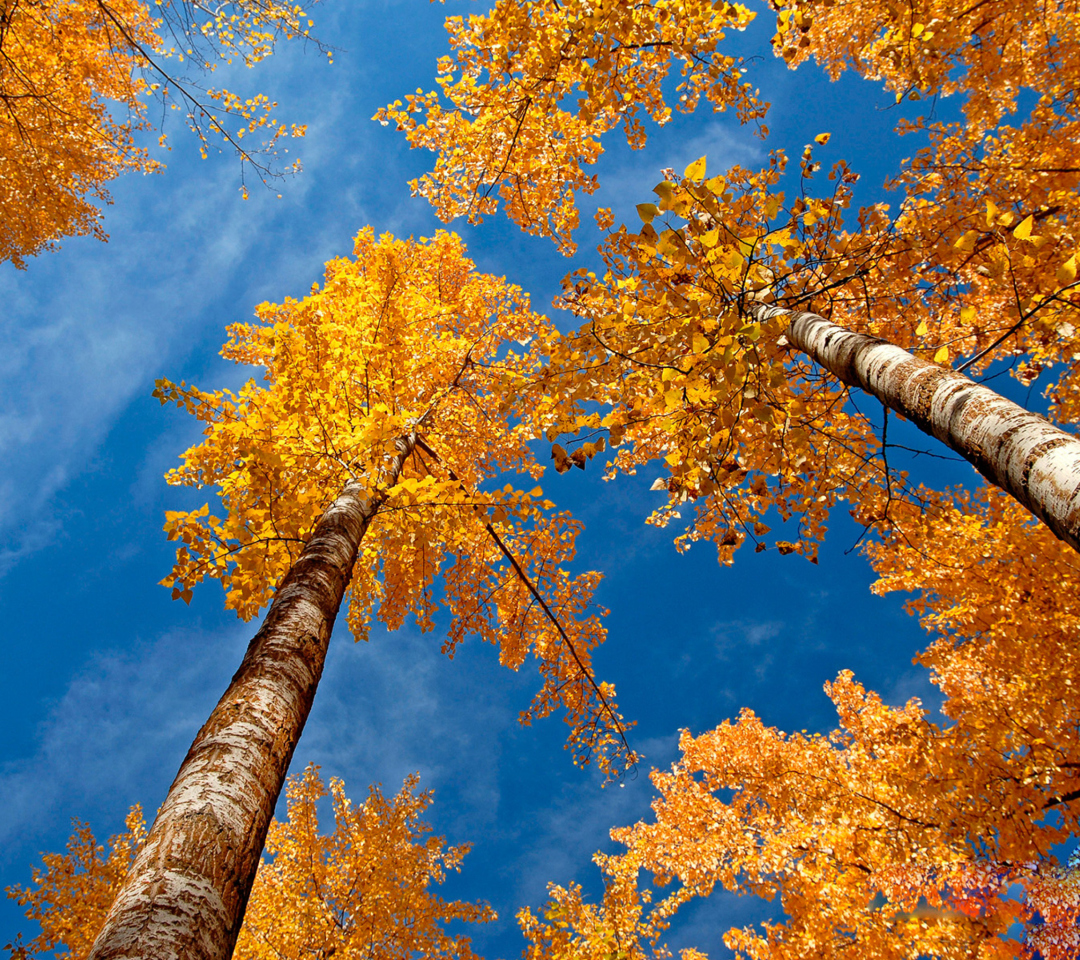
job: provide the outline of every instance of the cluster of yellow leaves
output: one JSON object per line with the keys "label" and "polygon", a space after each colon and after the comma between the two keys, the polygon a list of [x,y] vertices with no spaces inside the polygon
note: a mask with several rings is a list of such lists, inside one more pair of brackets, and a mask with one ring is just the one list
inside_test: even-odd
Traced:
{"label": "cluster of yellow leaves", "polygon": [[[917,701],[891,708],[845,673],[825,689],[837,708],[841,725],[828,736],[780,733],[749,712],[700,736],[681,735],[682,759],[668,772],[654,772],[654,820],[612,832],[628,849],[619,856],[596,856],[607,880],[601,906],[585,904],[578,887],[553,887],[545,925],[525,910],[520,918],[536,960],[611,957],[616,942],[621,956],[668,955],[659,940],[674,913],[692,898],[708,896],[716,887],[782,901],[786,920],[728,932],[724,941],[743,958],[776,960],[857,952],[859,957],[1032,958],[1071,960],[1076,954],[1080,921],[1079,864],[1060,862],[1062,845],[1080,831],[1080,701],[1073,690],[1080,667],[1074,638],[1080,625],[1080,566],[1074,553],[1000,490],[920,494],[925,508],[896,504],[891,535],[866,549],[880,578],[875,590],[916,592],[910,605],[937,638],[918,658],[944,696],[945,723],[932,723]],[[672,890],[651,909],[652,892],[637,886],[641,869]]]}
{"label": "cluster of yellow leaves", "polygon": [[[545,683],[523,721],[563,706],[579,760],[594,753],[603,765],[626,748],[609,686],[592,681],[589,653],[606,635],[590,597],[601,575],[567,573],[580,523],[555,511],[533,484],[541,472],[528,443],[533,437],[517,387],[535,376],[537,360],[516,348],[548,330],[520,290],[492,276],[475,273],[458,237],[445,233],[417,242],[374,237],[369,229],[358,235],[353,256],[329,262],[324,285],[302,300],[258,307],[258,322],[232,326],[224,357],[264,368],[265,387],[251,380],[236,395],[161,382],[157,396],[183,406],[207,425],[204,442],[186,452],[183,465],[168,474],[169,483],[218,488],[225,514],[218,518],[209,507],[167,514],[166,531],[180,543],[174,570],[163,582],[184,600],[204,577],[219,578],[226,591],[226,604],[246,620],[268,602],[324,511],[350,480],[358,481],[381,508],[362,541],[348,594],[350,628],[358,639],[365,638],[373,611],[393,630],[411,615],[425,631],[442,604],[452,617],[447,654],[469,633],[499,646],[501,662],[516,670],[530,652],[537,660]],[[385,471],[400,439],[418,438],[396,485],[386,483]],[[514,472],[524,475],[529,489],[489,482]]]}
{"label": "cluster of yellow leaves", "polygon": [[[497,918],[487,905],[441,899],[431,889],[444,881],[447,871],[458,871],[470,845],[446,847],[443,838],[428,836],[431,828],[419,819],[432,801],[432,792],[417,793],[419,775],[408,776],[400,792],[389,801],[373,786],[366,801],[358,806],[348,800],[341,779],[332,779],[327,790],[313,765],[300,776],[292,777],[287,785],[288,820],[272,822],[264,851],[271,858],[260,865],[234,956],[239,960],[302,960],[313,955],[351,960],[407,960],[419,956],[443,960],[475,960],[468,937],[447,934],[445,926],[454,922],[483,923]],[[336,830],[328,835],[319,835],[317,801],[331,795]]]}
{"label": "cluster of yellow leaves", "polygon": [[[582,905],[577,891],[552,888],[552,904],[570,924],[567,930],[540,927],[525,913],[523,925],[538,959],[609,956],[594,942],[598,930],[607,929],[631,957],[642,952],[638,939],[654,943],[676,910],[693,898],[707,896],[717,887],[781,901],[786,919],[727,932],[724,942],[741,957],[770,960],[855,953],[861,958],[931,957],[951,960],[1029,956],[1036,941],[1044,960],[1071,958],[1080,908],[1074,872],[1059,865],[1051,850],[1077,830],[1075,810],[1056,803],[1072,769],[1058,768],[1059,778],[1040,766],[1038,746],[1002,753],[995,734],[974,724],[936,725],[915,701],[893,709],[844,673],[825,689],[837,706],[841,727],[829,735],[785,734],[764,725],[751,711],[698,737],[682,733],[682,759],[668,772],[654,771],[654,819],[611,833],[629,849],[622,855],[596,858],[607,878],[607,893],[600,909]],[[659,886],[675,885],[643,921],[635,917],[651,894],[635,886],[639,870],[649,871]],[[1015,939],[1014,923],[1027,924],[1034,941]],[[1070,761],[1059,755],[1058,764],[1075,764],[1080,755],[1074,736]]]}
{"label": "cluster of yellow leaves", "polygon": [[1075,552],[1030,518],[1022,508],[998,490],[984,490],[975,495],[962,491],[950,494],[927,494],[927,507],[920,514],[899,509],[894,532],[881,543],[868,545],[867,551],[880,578],[874,589],[881,593],[898,590],[917,592],[909,606],[938,637],[917,660],[931,669],[933,679],[946,697],[943,709],[957,728],[969,727],[992,739],[1002,757],[1026,757],[1031,777],[1054,797],[1080,797],[1080,701],[1075,688],[1080,682],[1080,654],[1074,641],[1080,626],[1080,567]]}
{"label": "cluster of yellow leaves", "polygon": [[[389,801],[373,786],[365,803],[356,806],[346,797],[341,780],[331,779],[329,791],[312,765],[302,775],[291,777],[287,786],[288,816],[285,822],[273,821],[254,886],[234,955],[241,960],[300,960],[305,957],[335,955],[345,960],[404,960],[419,955],[449,960],[474,960],[468,937],[446,933],[446,924],[486,922],[496,918],[487,905],[443,900],[430,889],[444,881],[447,871],[458,870],[469,845],[447,847],[420,818],[432,801],[431,792],[417,793],[418,775],[408,777],[399,793]],[[67,960],[82,960],[90,949],[130,865],[147,835],[139,808],[133,808],[127,820],[127,832],[110,839],[108,857],[87,826],[78,824],[64,854],[45,854],[43,869],[34,869],[32,886],[7,890],[41,926],[41,933],[27,944],[18,939],[7,947],[14,957],[27,958],[64,948]],[[316,803],[328,794],[333,797],[334,833],[320,835]]]}
{"label": "cluster of yellow leaves", "polygon": [[1054,394],[1058,414],[1068,416],[1079,392],[1073,383],[1077,342],[1070,322],[1080,298],[1075,278],[1075,256],[1057,267],[1073,239],[1050,241],[1048,219],[1033,233],[1034,215],[1021,221],[984,198],[981,234],[969,243],[945,243],[941,256],[914,234],[941,231],[923,208],[911,203],[895,222],[881,205],[859,211],[857,231],[844,229],[854,175],[840,162],[828,173],[831,194],[815,196],[810,189],[819,165],[809,144],[800,157],[800,191],[790,203],[781,188],[788,160],[779,150],[757,174],[737,167],[707,178],[704,157],[656,186],[656,202],[637,206],[643,225],[636,233],[624,226],[610,232],[600,249],[606,268],[602,278],[580,269],[565,280],[563,303],[585,322],[577,331],[546,344],[549,362],[538,388],[537,411],[549,436],[590,436],[603,427],[617,453],[608,474],[661,462],[667,474],[655,486],[668,492],[668,503],[652,519],[664,523],[688,500],[696,503],[697,519],[678,539],[680,546],[704,537],[716,542],[723,563],[746,538],[762,547],[767,511],[801,520],[797,532],[776,546],[813,557],[830,509],[839,498],[851,502],[859,520],[873,525],[890,520],[892,502],[910,497],[904,473],[890,473],[874,429],[835,381],[824,380],[788,351],[780,318],[763,326],[747,313],[757,299],[795,306],[811,299],[848,327],[894,339],[941,363],[959,346],[973,354],[993,348],[1004,329],[1014,335],[1012,348],[1024,354],[1026,377],[1056,362],[1069,365]]}
{"label": "cluster of yellow leaves", "polygon": [[[265,162],[255,160],[257,152],[272,152],[275,140],[290,130],[274,118],[274,105],[263,94],[247,99],[225,90],[207,90],[204,104],[195,80],[171,69],[170,60],[191,65],[200,73],[238,57],[250,65],[268,56],[277,40],[307,35],[309,22],[300,6],[268,0],[244,0],[216,5],[213,10],[186,0],[160,0],[151,7],[142,0],[15,0],[0,6],[0,260],[24,266],[24,258],[52,248],[62,236],[91,234],[104,239],[97,202],[110,202],[104,185],[126,170],[154,171],[160,167],[136,141],[136,132],[150,126],[146,119],[146,99],[156,96],[182,110],[206,149],[208,132],[234,144],[262,175],[271,172]],[[259,128],[266,132],[262,148],[240,149],[238,140]],[[303,128],[291,127],[293,136],[303,135]]]}
{"label": "cluster of yellow leaves", "polygon": [[[1075,552],[1030,518],[1015,502],[994,488],[974,494],[964,491],[930,495],[925,513],[900,512],[892,535],[866,548],[879,578],[874,590],[916,592],[910,608],[937,637],[919,657],[946,698],[943,708],[955,727],[988,740],[998,752],[1024,765],[1018,775],[1028,788],[1041,791],[1042,799],[1030,802],[1030,815],[1075,829],[1075,803],[1080,797],[1080,700],[1077,696],[1079,660],[1074,639],[1080,624],[1080,569]],[[1075,957],[1080,913],[1076,874],[1050,868],[1045,888],[1038,877],[1029,883],[1028,900],[1046,924],[1029,932],[1029,941],[1042,957]]]}
{"label": "cluster of yellow leaves", "polygon": [[[963,98],[964,120],[955,124],[925,119],[900,124],[899,132],[926,135],[931,142],[909,162],[894,183],[906,194],[895,225],[897,247],[869,289],[876,302],[871,327],[904,346],[928,339],[956,354],[978,354],[1011,330],[1009,342],[995,354],[1023,357],[1018,374],[1028,382],[1053,363],[1064,363],[1071,396],[1075,374],[1076,255],[1080,244],[1080,207],[1076,196],[1080,173],[1074,152],[1080,129],[1075,92],[1079,79],[1080,20],[1072,3],[992,0],[974,5],[943,0],[833,4],[831,0],[779,2],[776,47],[793,66],[812,55],[835,76],[848,67],[884,83],[899,99],[958,94]],[[1037,99],[1026,118],[1012,122],[1021,89],[1035,92]],[[1076,410],[1072,400],[1058,407],[1061,415],[1074,420]]]}
{"label": "cluster of yellow leaves", "polygon": [[[155,0],[167,41],[153,53],[183,63],[193,63],[202,71],[213,72],[218,65],[239,61],[249,68],[271,55],[279,41],[310,37],[312,22],[301,5],[277,0],[235,0],[209,8],[189,0]],[[176,99],[174,106],[184,111],[189,127],[199,137],[204,158],[213,137],[231,145],[263,180],[277,173],[268,160],[259,160],[258,155],[273,157],[279,137],[304,137],[307,126],[283,123],[273,114],[278,105],[262,93],[247,98],[226,89],[206,88],[204,101],[189,80],[171,72],[161,59],[150,55],[143,71],[166,85],[152,84],[152,88]],[[263,144],[249,148],[240,142],[255,131],[262,131]],[[287,168],[295,172],[301,168],[297,160]]]}
{"label": "cluster of yellow leaves", "polygon": [[455,54],[439,61],[440,91],[410,95],[379,111],[374,118],[406,131],[410,143],[439,153],[434,170],[411,184],[414,192],[427,198],[445,221],[464,214],[474,222],[493,212],[500,196],[507,214],[527,232],[553,237],[566,254],[573,251],[572,233],[579,221],[575,192],[595,192],[597,179],[585,171],[601,154],[600,136],[622,123],[629,145],[639,149],[647,141],[641,114],[662,125],[672,114],[662,87],[674,63],[681,69],[676,108],[690,113],[703,97],[718,111],[732,106],[744,121],[760,117],[765,111],[744,79],[739,59],[717,51],[726,30],[742,30],[754,16],[742,5],[704,0],[660,0],[631,4],[615,0],[499,0],[489,14],[448,18],[447,27]]}
{"label": "cluster of yellow leaves", "polygon": [[126,832],[110,838],[108,855],[96,841],[89,826],[76,822],[74,832],[68,841],[65,854],[43,854],[43,868],[33,868],[31,887],[14,886],[7,889],[7,895],[26,908],[26,916],[40,925],[41,933],[26,944],[18,935],[14,942],[4,945],[15,960],[21,960],[65,948],[67,960],[81,960],[88,955],[99,930],[133,860],[146,838],[146,828],[140,807],[134,806],[125,820]]}
{"label": "cluster of yellow leaves", "polygon": [[863,523],[889,521],[892,501],[908,497],[904,474],[890,474],[874,431],[837,383],[824,380],[787,350],[780,319],[761,326],[746,310],[755,299],[796,306],[809,300],[851,328],[886,337],[942,363],[961,349],[976,360],[1011,334],[1010,350],[1025,356],[1020,375],[1027,380],[1054,363],[1067,365],[1053,392],[1057,416],[1073,418],[1077,403],[1075,314],[1080,295],[1076,277],[1076,235],[1059,203],[1060,218],[1004,212],[980,192],[979,231],[955,238],[916,196],[892,220],[883,204],[859,211],[857,231],[848,232],[844,222],[854,176],[842,162],[830,170],[831,194],[815,197],[809,188],[819,165],[809,144],[800,156],[800,191],[790,203],[781,187],[787,162],[781,151],[757,174],[737,167],[707,179],[704,158],[656,185],[657,201],[637,206],[643,225],[636,233],[623,225],[610,233],[600,249],[606,268],[603,277],[581,270],[566,279],[562,302],[585,322],[577,331],[551,342],[537,407],[549,436],[591,436],[604,427],[616,455],[608,472],[631,471],[658,460],[668,474],[655,485],[669,493],[668,504],[652,518],[663,523],[688,500],[697,502],[697,519],[679,538],[680,545],[705,537],[717,543],[722,563],[747,537],[760,543],[767,510],[801,518],[798,532],[776,545],[812,556],[834,501],[847,499]]}
{"label": "cluster of yellow leaves", "polygon": [[133,134],[143,123],[142,85],[137,76],[136,49],[120,39],[112,18],[122,22],[133,43],[152,50],[160,44],[149,10],[140,0],[116,0],[107,6],[90,0],[23,0],[5,3],[0,11],[0,199],[0,258],[22,266],[24,258],[51,247],[58,236],[91,233],[103,237],[93,199],[108,200],[102,185],[127,169],[149,170],[155,167],[144,149],[135,147]]}
{"label": "cluster of yellow leaves", "polygon": [[[566,888],[549,884],[550,899],[539,918],[527,907],[518,912],[517,920],[527,942],[523,960],[570,960],[666,960],[671,953],[660,939],[670,923],[658,910],[647,909],[652,900],[651,891],[638,887],[639,864],[629,855],[620,857],[597,854],[594,859],[605,872],[605,891],[600,905],[592,905],[584,900],[581,886],[573,883]],[[692,948],[680,952],[684,960],[704,960],[704,955]]]}
{"label": "cluster of yellow leaves", "polygon": [[[798,551],[813,559],[831,507],[841,496],[859,501],[866,516],[881,517],[889,482],[902,483],[902,475],[887,480],[872,425],[856,411],[844,407],[845,390],[790,354],[781,337],[784,321],[759,322],[746,314],[747,297],[801,296],[808,285],[836,282],[854,274],[866,260],[865,242],[836,229],[850,198],[852,176],[840,165],[833,173],[834,193],[826,198],[800,197],[786,209],[779,185],[787,159],[777,152],[764,170],[755,173],[736,167],[719,176],[707,177],[704,157],[656,186],[657,202],[638,206],[644,224],[637,233],[623,226],[609,234],[601,249],[607,269],[602,277],[582,270],[568,277],[562,302],[586,322],[577,331],[542,344],[549,361],[535,387],[533,412],[551,440],[561,435],[583,438],[603,429],[616,452],[608,473],[632,473],[658,461],[666,472],[653,486],[667,493],[667,504],[653,515],[652,522],[666,524],[688,501],[696,504],[696,517],[676,542],[683,547],[698,539],[712,539],[726,564],[737,546],[750,539],[761,550],[771,542],[765,516],[771,510],[798,521],[796,533],[775,543],[783,553]],[[813,162],[808,149],[802,163]]]}

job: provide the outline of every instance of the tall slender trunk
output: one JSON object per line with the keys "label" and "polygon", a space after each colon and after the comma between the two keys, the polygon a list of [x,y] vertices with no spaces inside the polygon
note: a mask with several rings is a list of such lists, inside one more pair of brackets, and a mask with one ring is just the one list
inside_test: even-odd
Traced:
{"label": "tall slender trunk", "polygon": [[[90,953],[89,960],[227,960],[233,952],[273,811],[310,709],[324,665],[328,641],[364,535],[381,499],[364,499],[361,483],[349,481],[321,518],[299,558],[282,580],[263,624],[251,642],[236,675],[194,741]],[[402,439],[384,477],[388,485],[395,483],[415,441]]]}
{"label": "tall slender trunk", "polygon": [[860,387],[968,460],[984,477],[1009,493],[1041,520],[1061,539],[1080,552],[1080,439],[957,372],[919,358],[887,341],[852,331],[812,313],[796,312],[765,304],[755,304],[750,311],[759,322],[778,315],[791,317],[786,336],[791,344],[848,385]]}

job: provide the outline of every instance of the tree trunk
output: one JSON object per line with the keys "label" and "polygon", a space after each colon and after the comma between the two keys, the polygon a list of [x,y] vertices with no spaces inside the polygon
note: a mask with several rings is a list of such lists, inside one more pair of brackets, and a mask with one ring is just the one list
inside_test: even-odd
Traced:
{"label": "tree trunk", "polygon": [[[253,638],[237,673],[194,741],[90,953],[88,960],[228,960],[234,949],[274,808],[322,673],[328,643],[361,541],[382,499],[365,500],[360,483],[350,480],[321,518],[298,559],[281,582],[262,627]],[[395,483],[415,439],[401,440],[384,478],[388,485]]]}
{"label": "tree trunk", "polygon": [[856,333],[814,314],[792,311],[765,304],[755,304],[750,311],[759,322],[778,315],[792,318],[785,335],[790,343],[849,386],[860,387],[968,460],[985,478],[1007,491],[1074,549],[1080,550],[1080,439],[957,372],[916,357],[901,348],[879,338]]}

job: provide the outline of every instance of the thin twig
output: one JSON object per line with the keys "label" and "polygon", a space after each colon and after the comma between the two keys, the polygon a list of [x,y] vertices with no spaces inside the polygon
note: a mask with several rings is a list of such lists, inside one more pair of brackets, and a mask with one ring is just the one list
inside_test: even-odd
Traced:
{"label": "thin twig", "polygon": [[[491,538],[510,564],[521,581],[528,589],[558,633],[581,673],[595,693],[602,706],[612,722],[629,758],[634,754],[627,740],[622,722],[610,704],[603,691],[581,659],[574,645],[556,616],[542,595],[489,521],[484,521],[485,528]],[[471,493],[463,482],[456,474],[421,437],[417,436],[414,444],[423,450],[445,469],[449,477],[460,485],[466,493],[472,499]],[[474,502],[473,507],[479,512],[479,506]]]}

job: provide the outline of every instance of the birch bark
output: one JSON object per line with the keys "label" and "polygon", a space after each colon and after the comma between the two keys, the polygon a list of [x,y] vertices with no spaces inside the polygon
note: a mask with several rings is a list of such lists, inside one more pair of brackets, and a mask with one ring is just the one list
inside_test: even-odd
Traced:
{"label": "birch bark", "polygon": [[791,317],[785,335],[790,343],[849,386],[860,387],[968,460],[985,478],[1007,491],[1074,549],[1080,550],[1080,439],[957,372],[922,359],[885,340],[852,331],[812,313],[795,312],[767,304],[755,304],[749,311],[759,321],[778,316]]}
{"label": "birch bark", "polygon": [[[194,741],[90,953],[88,960],[227,960],[233,952],[273,811],[313,700],[324,665],[328,641],[364,535],[382,499],[365,499],[363,485],[350,480],[321,518],[299,558],[282,580],[263,624],[251,642],[237,673]],[[383,477],[388,486],[395,483],[416,438],[402,439]]]}

